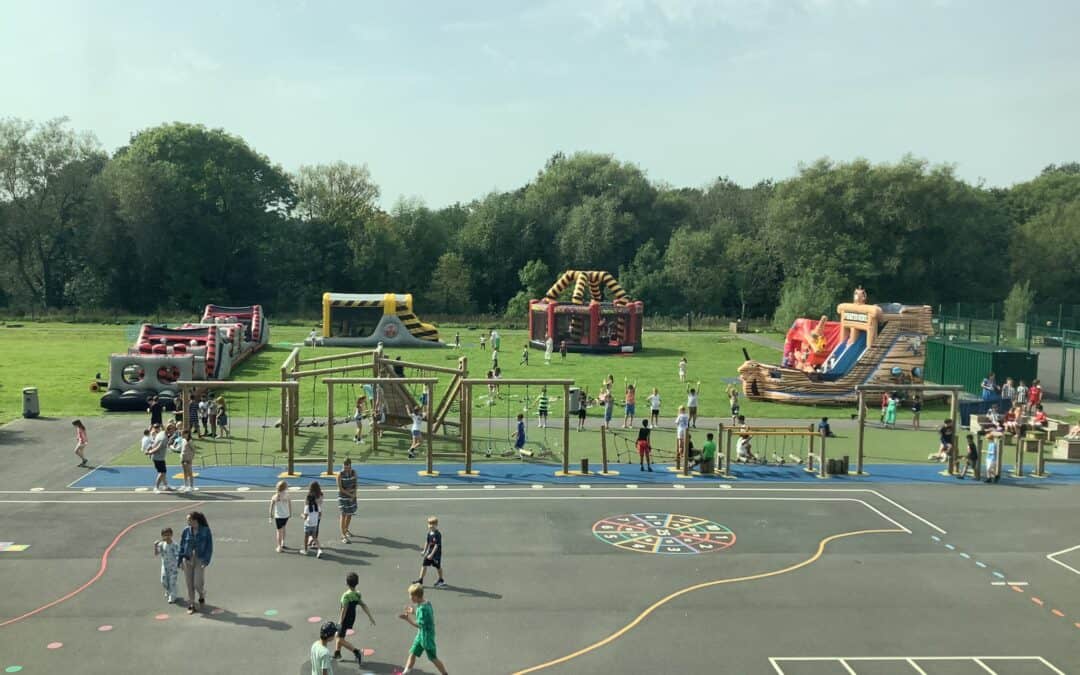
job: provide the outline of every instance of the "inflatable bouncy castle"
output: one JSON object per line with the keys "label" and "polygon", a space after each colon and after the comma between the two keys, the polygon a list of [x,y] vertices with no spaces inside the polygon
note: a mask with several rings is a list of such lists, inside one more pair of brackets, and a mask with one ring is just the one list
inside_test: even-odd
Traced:
{"label": "inflatable bouncy castle", "polygon": [[[323,294],[322,303],[323,320],[321,334],[314,338],[314,344],[321,346],[346,346],[375,347],[379,345],[399,347],[442,347],[437,326],[421,321],[413,311],[413,294],[379,293],[334,293],[328,292]],[[310,337],[304,343],[313,347],[313,341]]]}
{"label": "inflatable bouncy castle", "polygon": [[143,324],[134,343],[125,354],[110,355],[108,389],[99,402],[103,408],[113,411],[145,410],[149,396],[158,396],[166,409],[174,409],[179,390],[175,383],[179,380],[223,380],[229,377],[234,367],[267,344],[269,329],[261,306],[231,307],[207,305],[200,321],[173,327]]}
{"label": "inflatable bouncy castle", "polygon": [[837,305],[838,321],[803,319],[797,319],[787,333],[782,363],[773,365],[749,359],[738,370],[744,392],[750,399],[825,405],[853,404],[857,398],[855,387],[864,384],[923,384],[926,338],[933,334],[931,307],[893,303],[869,304],[864,290],[860,286],[851,302]]}
{"label": "inflatable bouncy castle", "polygon": [[[545,349],[548,336],[553,340],[554,349],[558,350],[564,342],[568,352],[599,353],[633,353],[642,350],[643,302],[632,300],[615,278],[609,272],[568,270],[549,289],[542,300],[530,300],[528,317],[530,344],[534,349]],[[559,301],[560,295],[571,288],[570,302]],[[604,288],[609,292],[610,300],[605,301],[603,294]]]}

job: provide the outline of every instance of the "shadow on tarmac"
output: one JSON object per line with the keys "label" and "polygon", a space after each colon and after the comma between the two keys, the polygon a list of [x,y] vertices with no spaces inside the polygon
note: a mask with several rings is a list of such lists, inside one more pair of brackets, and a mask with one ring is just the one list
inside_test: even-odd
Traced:
{"label": "shadow on tarmac", "polygon": [[501,594],[489,592],[483,590],[458,586],[451,584],[450,583],[438,590],[453,592],[470,597],[485,599],[499,600],[503,598]]}
{"label": "shadow on tarmac", "polygon": [[[365,659],[359,667],[359,671],[363,673],[392,674],[401,672],[401,665]],[[344,669],[346,665],[350,665],[354,668],[356,668],[355,660],[343,658],[339,661],[335,662],[335,669],[339,668]],[[310,660],[303,662],[300,668],[299,675],[309,675],[312,673]],[[419,662],[412,672],[419,674],[429,672],[422,669]]]}
{"label": "shadow on tarmac", "polygon": [[[201,618],[211,620],[224,622],[251,628],[264,628],[276,631],[282,631],[289,630],[293,627],[285,622],[264,617],[248,616],[242,616],[223,608],[217,607],[213,608],[207,607],[204,611],[200,612]],[[217,609],[222,610],[217,614],[211,613],[213,609]]]}
{"label": "shadow on tarmac", "polygon": [[421,546],[415,544],[397,541],[383,537],[371,537],[363,535],[358,535],[353,538],[359,543],[364,543],[368,545],[389,548],[397,550],[410,550],[420,552],[424,550]]}

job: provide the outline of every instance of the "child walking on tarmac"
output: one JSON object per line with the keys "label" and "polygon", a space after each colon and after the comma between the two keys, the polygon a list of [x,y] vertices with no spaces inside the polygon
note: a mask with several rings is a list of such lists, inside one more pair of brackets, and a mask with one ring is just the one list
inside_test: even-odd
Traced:
{"label": "child walking on tarmac", "polygon": [[355,572],[350,572],[346,577],[346,583],[347,587],[340,599],[341,611],[333,659],[341,659],[341,649],[344,647],[353,653],[359,666],[362,662],[362,651],[346,640],[347,632],[354,627],[358,605],[367,616],[372,627],[377,625],[368,607],[362,600],[361,594],[356,590],[359,579]]}
{"label": "child walking on tarmac", "polygon": [[976,444],[973,434],[966,434],[966,448],[965,461],[962,469],[956,476],[957,479],[964,479],[968,472],[969,468],[972,470],[973,476],[977,478],[977,469],[979,458],[978,448]]}
{"label": "child walking on tarmac", "polygon": [[76,443],[74,450],[74,454],[81,460],[78,467],[85,467],[88,463],[84,453],[86,447],[88,443],[86,429],[81,420],[74,420],[71,425],[75,427]]}
{"label": "child walking on tarmac", "polygon": [[409,675],[412,671],[418,657],[426,653],[428,657],[441,675],[447,675],[447,671],[442,661],[438,658],[435,640],[435,626],[432,605],[424,599],[424,589],[422,585],[415,583],[409,586],[408,591],[411,603],[399,617],[418,630],[408,654],[403,670],[401,675]]}
{"label": "child walking on tarmac", "polygon": [[178,575],[180,546],[178,542],[173,541],[173,532],[171,528],[167,527],[161,530],[161,539],[154,543],[154,555],[161,558],[161,583],[165,591],[167,602],[171,604],[175,601]]}
{"label": "child walking on tarmac", "polygon": [[438,528],[438,517],[432,516],[427,519],[428,529],[419,578],[413,583],[423,585],[428,567],[434,567],[438,574],[438,578],[434,585],[435,589],[446,585],[443,575],[441,559],[443,549],[441,533]]}

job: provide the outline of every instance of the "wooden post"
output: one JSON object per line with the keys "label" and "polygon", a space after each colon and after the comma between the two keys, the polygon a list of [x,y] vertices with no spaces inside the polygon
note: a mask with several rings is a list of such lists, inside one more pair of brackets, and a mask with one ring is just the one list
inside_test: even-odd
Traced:
{"label": "wooden post", "polygon": [[729,428],[726,433],[725,450],[725,458],[724,462],[725,468],[725,478],[732,478],[733,474],[731,473],[732,449],[732,435],[733,429]]}
{"label": "wooden post", "polygon": [[[280,414],[279,427],[282,432],[280,442],[280,452],[285,454],[288,450],[287,443],[287,435],[285,432],[288,427],[286,420],[288,413],[288,404],[287,400],[288,394],[287,388],[282,387],[280,394]],[[282,383],[288,380],[286,367],[282,366],[280,374]]]}
{"label": "wooden post", "polygon": [[819,472],[818,477],[824,479],[829,477],[827,470],[826,448],[827,438],[823,436],[821,438],[821,447],[820,451],[821,455],[819,459]]}
{"label": "wooden post", "polygon": [[[372,456],[378,454],[379,424],[379,419],[382,394],[382,390],[381,386],[377,382],[374,387],[372,426]],[[380,377],[378,368],[375,373],[375,377]]]}
{"label": "wooden post", "polygon": [[287,454],[287,472],[290,476],[295,474],[295,466],[294,445],[293,441],[294,433],[294,429],[290,405],[291,397],[287,390],[285,393],[285,413],[282,420],[283,440]]}
{"label": "wooden post", "polygon": [[690,444],[691,436],[689,428],[687,428],[686,435],[683,442],[683,476],[688,477],[691,475],[690,470],[691,459],[690,458]]}
{"label": "wooden post", "polygon": [[1045,439],[1044,437],[1040,437],[1037,441],[1036,457],[1034,470],[1030,476],[1040,478],[1045,477],[1045,459],[1044,455]]}
{"label": "wooden post", "polygon": [[1013,476],[1017,478],[1023,477],[1024,451],[1024,446],[1027,440],[1027,433],[1022,437],[1018,438],[1016,446],[1015,463],[1013,472]]}
{"label": "wooden post", "polygon": [[439,475],[434,471],[433,464],[433,388],[431,384],[425,384],[426,399],[425,412],[427,423],[426,474],[424,475],[431,476]]}
{"label": "wooden post", "polygon": [[608,474],[608,458],[606,436],[606,430],[601,426],[601,442],[602,464],[602,474]]}
{"label": "wooden post", "polygon": [[958,394],[954,389],[950,396],[950,415],[952,420],[953,436],[952,452],[950,454],[948,472],[949,475],[955,475],[958,469],[957,464],[957,454],[958,431],[960,424],[959,415]]}
{"label": "wooden post", "polygon": [[[714,466],[714,474],[718,474],[724,477],[727,473],[726,465],[723,467],[719,466],[721,458],[718,451],[715,460],[718,466]],[[721,443],[721,440],[723,436],[724,427],[723,423],[718,423],[716,434],[717,444]]]}
{"label": "wooden post", "polygon": [[864,475],[864,459],[865,453],[864,444],[866,412],[865,395],[863,391],[858,390],[858,429],[857,452],[856,475]]}
{"label": "wooden post", "polygon": [[335,475],[334,468],[334,417],[333,413],[334,409],[334,384],[327,384],[327,404],[328,416],[326,428],[327,428],[327,466],[325,475],[330,476]]}
{"label": "wooden post", "polygon": [[979,458],[974,467],[974,476],[975,480],[981,480],[981,467],[983,460],[983,438],[981,434],[976,434],[976,445]]}
{"label": "wooden post", "polygon": [[570,422],[568,402],[569,402],[569,385],[564,383],[563,388],[563,465],[562,470],[564,475],[569,473],[569,430]]}
{"label": "wooden post", "polygon": [[[999,441],[995,459],[995,476],[1000,478],[1003,468],[1003,459],[1004,449],[1003,444]],[[1018,436],[1017,443],[1020,442]]]}
{"label": "wooden post", "polygon": [[472,385],[463,383],[461,393],[462,398],[461,403],[463,418],[462,425],[462,436],[465,454],[465,464],[464,475],[472,475],[472,406],[471,402],[472,394]]}

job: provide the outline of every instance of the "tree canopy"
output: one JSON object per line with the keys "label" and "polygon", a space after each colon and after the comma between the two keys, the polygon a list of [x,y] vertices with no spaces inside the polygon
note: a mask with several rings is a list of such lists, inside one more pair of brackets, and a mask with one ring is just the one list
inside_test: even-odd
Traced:
{"label": "tree canopy", "polygon": [[603,269],[618,275],[631,296],[644,300],[648,313],[765,316],[811,315],[838,302],[856,284],[866,285],[876,300],[918,303],[998,302],[1020,285],[1042,302],[1066,302],[1080,283],[1080,163],[1050,165],[1036,177],[1008,188],[990,188],[958,179],[952,167],[906,156],[893,163],[812,161],[788,179],[741,186],[723,176],[701,187],[672,187],[652,181],[638,166],[601,153],[554,153],[528,184],[434,209],[411,197],[380,208],[378,184],[366,164],[305,165],[290,174],[233,133],[177,122],[139,131],[109,157],[91,134],[73,131],[64,118],[41,123],[5,118],[0,129],[0,307],[95,307],[138,312],[197,309],[204,303],[264,304],[277,313],[314,313],[322,291],[413,292],[434,313],[488,312],[523,318],[528,299],[540,296],[564,269]]}

